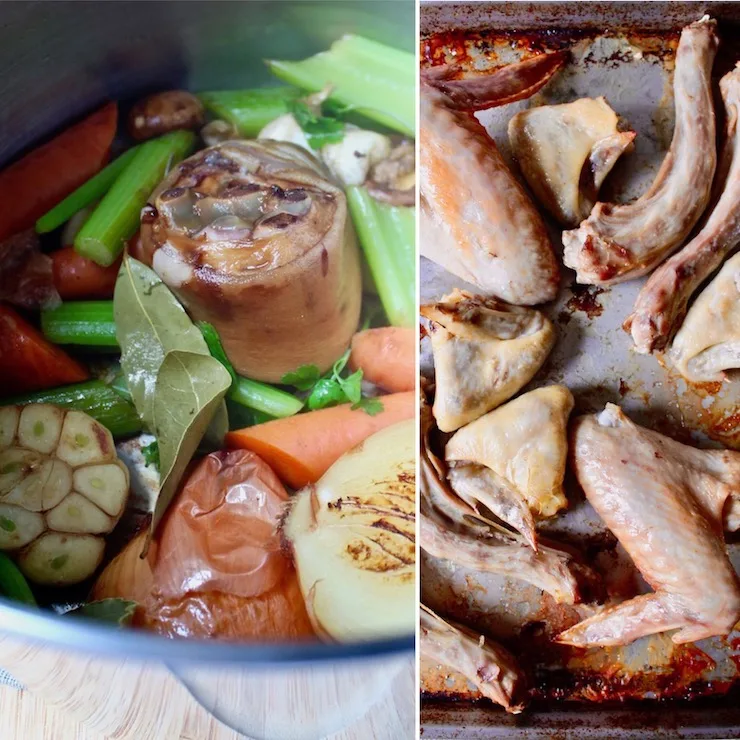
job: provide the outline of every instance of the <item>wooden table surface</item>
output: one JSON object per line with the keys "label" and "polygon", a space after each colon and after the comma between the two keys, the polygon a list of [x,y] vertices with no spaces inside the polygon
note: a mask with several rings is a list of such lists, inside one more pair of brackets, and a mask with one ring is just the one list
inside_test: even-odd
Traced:
{"label": "wooden table surface", "polygon": [[[74,656],[0,637],[0,664],[33,690],[22,690],[0,685],[0,739],[10,740],[155,740],[239,740],[245,737],[228,728],[209,715],[163,667],[138,665]],[[385,696],[351,727],[329,736],[331,740],[410,740],[415,737],[415,683],[413,660],[398,675]],[[77,679],[82,674],[90,680],[82,682]]]}

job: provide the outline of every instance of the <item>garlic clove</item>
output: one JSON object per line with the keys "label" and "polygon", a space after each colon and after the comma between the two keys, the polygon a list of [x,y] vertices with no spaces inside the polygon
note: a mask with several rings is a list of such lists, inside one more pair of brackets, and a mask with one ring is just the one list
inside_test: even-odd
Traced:
{"label": "garlic clove", "polygon": [[44,454],[50,454],[57,446],[61,432],[64,413],[60,408],[47,404],[27,404],[21,413],[18,428],[18,444],[28,449],[34,450]]}
{"label": "garlic clove", "polygon": [[110,516],[116,517],[121,513],[128,495],[129,485],[129,477],[127,468],[123,464],[115,463],[92,465],[76,469],[73,476],[73,488],[95,504]]}

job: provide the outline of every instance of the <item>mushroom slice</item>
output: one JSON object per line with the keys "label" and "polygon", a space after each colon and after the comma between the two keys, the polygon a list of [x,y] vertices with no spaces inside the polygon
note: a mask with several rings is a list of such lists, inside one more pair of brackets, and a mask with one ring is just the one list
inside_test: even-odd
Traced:
{"label": "mushroom slice", "polygon": [[725,377],[725,371],[740,368],[740,253],[729,259],[717,275],[694,302],[674,340],[667,356],[679,372],[690,382],[703,382],[722,381]]}
{"label": "mushroom slice", "polygon": [[29,404],[23,409],[18,426],[18,442],[20,446],[46,454],[51,453],[57,446],[61,432],[63,416],[62,410],[50,404]]}
{"label": "mushroom slice", "polygon": [[58,586],[78,583],[84,580],[94,572],[102,560],[105,547],[105,539],[95,536],[48,532],[37,539],[20,553],[18,563],[24,574],[37,584]]}
{"label": "mushroom slice", "polygon": [[583,98],[567,104],[537,107],[519,112],[509,121],[508,134],[512,149],[527,183],[543,205],[563,226],[575,226],[588,216],[596,201],[599,188],[621,154],[631,146],[635,132],[617,132],[618,117],[603,97],[595,98]]}
{"label": "mushroom slice", "polygon": [[523,685],[523,675],[514,656],[500,645],[460,625],[455,625],[443,619],[422,603],[420,617],[421,653],[429,658],[457,671],[474,684],[483,695],[505,708],[507,712],[516,713],[521,712],[523,704],[513,702]]}
{"label": "mushroom slice", "polygon": [[12,445],[15,440],[19,417],[19,409],[15,406],[0,407],[0,450],[4,449]]}
{"label": "mushroom slice", "polygon": [[492,298],[487,299],[456,289],[438,303],[420,307],[421,314],[429,320],[436,379],[436,393],[433,411],[439,429],[446,432],[453,431],[474,420],[507,400],[529,382],[544,362],[555,342],[555,332],[552,324],[540,311],[506,304]]}
{"label": "mushroom slice", "polygon": [[14,550],[22,547],[32,541],[44,531],[45,527],[43,516],[39,513],[28,511],[21,507],[2,503],[0,507],[0,550]]}
{"label": "mushroom slice", "polygon": [[75,467],[85,464],[103,462],[115,456],[115,452],[111,435],[108,430],[91,417],[84,413],[76,411],[69,411],[66,415],[57,451],[57,457]]}
{"label": "mushroom slice", "polygon": [[567,454],[567,421],[574,404],[573,395],[564,386],[548,386],[527,393],[473,422],[453,435],[446,446],[445,455],[448,462],[472,463],[489,469],[495,475],[480,479],[475,486],[452,467],[449,480],[456,491],[455,483],[462,484],[461,497],[466,500],[470,497],[487,506],[502,519],[521,532],[533,545],[534,535],[521,513],[521,506],[515,506],[516,499],[523,503],[535,518],[551,517],[568,505],[563,486]]}
{"label": "mushroom slice", "polygon": [[80,467],[74,472],[73,481],[73,486],[76,491],[82,494],[111,516],[116,517],[121,514],[128,494],[128,472],[124,465],[119,462]]}
{"label": "mushroom slice", "polygon": [[104,534],[112,530],[113,520],[85,497],[78,493],[74,492],[69,495],[58,505],[46,514],[46,520],[49,527],[59,532],[90,534]]}

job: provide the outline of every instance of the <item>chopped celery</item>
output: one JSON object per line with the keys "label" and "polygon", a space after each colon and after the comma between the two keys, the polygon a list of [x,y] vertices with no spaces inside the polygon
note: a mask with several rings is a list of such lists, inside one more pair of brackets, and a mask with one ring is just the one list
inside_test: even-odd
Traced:
{"label": "chopped celery", "polygon": [[141,144],[133,157],[95,209],[76,237],[74,247],[77,252],[103,266],[110,266],[123,250],[124,244],[135,232],[139,224],[141,210],[152,192],[172,165],[187,156],[195,145],[195,135],[189,131],[175,131]]}
{"label": "chopped celery", "polygon": [[52,231],[68,221],[73,216],[80,211],[101,198],[109,189],[134,156],[139,147],[133,147],[117,158],[44,215],[36,221],[35,231],[40,234]]}
{"label": "chopped celery", "polygon": [[216,116],[234,125],[242,136],[255,137],[270,121],[290,111],[290,104],[304,93],[293,87],[275,87],[271,88],[207,92],[198,95],[205,108]]}
{"label": "chopped celery", "polygon": [[59,308],[41,311],[41,328],[47,339],[57,344],[67,344],[94,347],[118,347],[113,311],[113,301],[81,301],[77,302],[63,302]]}
{"label": "chopped celery", "polygon": [[197,322],[197,325],[201,332],[208,347],[210,354],[222,364],[230,375],[232,379],[232,388],[237,379],[237,375],[223,348],[220,338],[214,326],[207,322]]}
{"label": "chopped celery", "polygon": [[389,320],[393,326],[414,326],[416,319],[416,289],[414,249],[414,229],[415,209],[392,206],[378,202],[361,187],[350,187],[347,191],[348,205],[379,296]]}
{"label": "chopped celery", "polygon": [[114,377],[112,381],[110,381],[109,386],[122,397],[132,403],[133,403],[133,398],[127,383],[126,378],[122,371],[119,371]]}
{"label": "chopped celery", "polygon": [[47,403],[70,409],[75,409],[86,413],[108,428],[115,437],[129,436],[142,430],[141,422],[132,403],[128,401],[112,388],[98,380],[84,382],[7,398],[2,400],[2,405],[22,405],[30,403]]}
{"label": "chopped celery", "polygon": [[299,412],[303,407],[303,402],[299,399],[283,390],[261,382],[238,376],[236,381],[226,396],[230,400],[277,418],[291,416]]}
{"label": "chopped celery", "polygon": [[359,36],[346,35],[334,43],[329,50],[297,62],[270,59],[267,63],[276,76],[289,83],[310,91],[319,91],[328,85],[332,86],[331,100],[349,107],[378,122],[410,136],[415,136],[416,61],[413,54],[393,48]]}
{"label": "chopped celery", "polygon": [[239,376],[226,355],[215,327],[207,322],[199,322],[198,326],[208,346],[210,354],[222,364],[232,377],[232,385],[227,394],[227,398],[232,401],[268,415],[272,418],[280,418],[294,415],[302,409],[303,402],[285,391],[264,383],[252,380]]}

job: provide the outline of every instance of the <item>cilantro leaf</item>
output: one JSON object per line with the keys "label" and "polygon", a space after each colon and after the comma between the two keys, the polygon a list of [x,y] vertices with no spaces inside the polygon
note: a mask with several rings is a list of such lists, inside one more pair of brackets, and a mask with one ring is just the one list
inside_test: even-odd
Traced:
{"label": "cilantro leaf", "polygon": [[354,404],[359,403],[361,399],[361,383],[363,375],[363,371],[359,368],[357,371],[346,378],[337,378],[337,380],[348,401]]}
{"label": "cilantro leaf", "polygon": [[305,134],[311,148],[316,150],[320,149],[327,144],[340,142],[344,136],[344,123],[334,118],[314,114],[307,104],[299,100],[290,102],[290,109],[297,122]]}
{"label": "cilantro leaf", "polygon": [[374,416],[383,411],[384,407],[382,401],[378,398],[364,398],[351,406],[352,410],[362,410],[369,415]]}
{"label": "cilantro leaf", "polygon": [[292,386],[301,391],[308,391],[312,389],[320,379],[320,373],[316,365],[303,365],[296,370],[285,374],[281,379],[281,383]]}
{"label": "cilantro leaf", "polygon": [[347,401],[346,395],[340,383],[333,377],[321,378],[315,386],[308,398],[306,405],[311,410],[316,410],[344,403]]}
{"label": "cilantro leaf", "polygon": [[155,440],[146,446],[141,448],[141,450],[146,466],[153,466],[159,469],[159,452],[158,441]]}
{"label": "cilantro leaf", "polygon": [[347,364],[350,356],[351,351],[349,348],[334,364],[332,370],[333,375],[337,376],[343,371]]}

